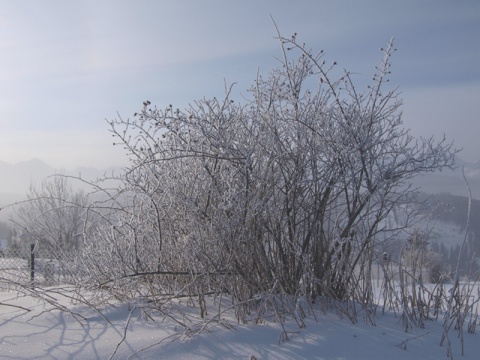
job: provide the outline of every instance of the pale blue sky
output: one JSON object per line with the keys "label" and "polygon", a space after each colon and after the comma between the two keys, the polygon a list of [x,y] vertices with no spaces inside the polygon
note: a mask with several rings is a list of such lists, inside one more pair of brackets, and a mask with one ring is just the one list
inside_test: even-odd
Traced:
{"label": "pale blue sky", "polygon": [[460,156],[467,160],[480,159],[480,0],[416,0],[388,1],[382,0],[350,1],[334,0],[312,1],[258,0],[228,1],[224,0],[156,1],[135,0],[127,1],[52,1],[0,0],[0,161],[14,163],[37,157],[58,168],[72,169],[78,166],[104,167],[126,163],[122,149],[113,147],[106,119],[115,118],[117,110],[124,117],[132,116],[147,99],[159,106],[183,107],[195,99],[223,95],[224,81],[237,83],[236,90],[244,93],[258,72],[265,73],[276,63],[273,57],[280,54],[275,30],[270,18],[271,13],[284,36],[289,36],[294,32],[314,49],[324,49],[328,60],[336,60],[339,65],[357,73],[359,83],[367,83],[380,56],[379,50],[393,36],[398,50],[393,60],[392,83],[400,86],[404,100],[404,123],[417,135],[445,134],[465,150]]}

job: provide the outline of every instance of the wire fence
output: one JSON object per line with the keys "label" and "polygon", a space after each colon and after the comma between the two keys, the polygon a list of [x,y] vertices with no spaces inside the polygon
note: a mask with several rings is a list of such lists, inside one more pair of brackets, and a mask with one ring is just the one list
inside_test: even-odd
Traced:
{"label": "wire fence", "polygon": [[28,247],[13,249],[7,249],[0,252],[0,291],[5,291],[10,290],[17,286],[51,286],[63,284],[73,284],[78,277],[80,271],[73,255],[65,252],[48,248],[33,244]]}

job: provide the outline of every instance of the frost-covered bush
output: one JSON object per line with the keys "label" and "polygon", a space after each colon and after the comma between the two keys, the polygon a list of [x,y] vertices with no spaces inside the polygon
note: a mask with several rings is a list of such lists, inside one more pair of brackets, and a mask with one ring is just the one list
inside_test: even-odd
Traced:
{"label": "frost-covered bush", "polygon": [[[416,200],[416,192],[409,185],[409,180],[417,175],[453,165],[455,150],[445,140],[415,139],[402,125],[399,94],[395,88],[387,88],[391,57],[395,51],[392,43],[382,50],[383,58],[376,68],[371,85],[364,92],[355,87],[352,74],[348,72],[335,76],[335,66],[326,65],[323,52],[316,54],[297,42],[295,36],[289,39],[280,37],[283,59],[279,67],[265,76],[258,76],[243,104],[231,98],[228,90],[224,99],[200,99],[185,110],[155,107],[146,101],[142,110],[131,119],[118,118],[110,123],[115,142],[126,148],[131,162],[122,178],[123,184],[112,197],[113,209],[105,218],[107,225],[86,240],[84,259],[89,269],[92,282],[120,293],[148,296],[156,301],[165,297],[194,296],[201,300],[204,294],[229,294],[235,302],[257,301],[268,296],[302,297],[314,301],[321,298],[354,299],[366,303],[371,301],[370,267],[376,257],[375,246],[399,229],[410,226],[414,210],[406,205]],[[407,212],[404,222],[392,224],[385,220],[394,208]]]}

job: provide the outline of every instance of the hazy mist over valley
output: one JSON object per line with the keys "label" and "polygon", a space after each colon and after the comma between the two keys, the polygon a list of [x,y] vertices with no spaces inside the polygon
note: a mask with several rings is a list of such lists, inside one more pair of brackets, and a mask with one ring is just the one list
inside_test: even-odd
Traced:
{"label": "hazy mist over valley", "polygon": [[[11,202],[25,197],[30,185],[35,184],[39,184],[43,179],[56,174],[61,174],[74,177],[78,177],[88,181],[96,180],[106,175],[110,175],[113,171],[117,174],[121,173],[122,167],[97,168],[91,167],[81,167],[71,170],[57,169],[40,159],[32,159],[30,160],[13,164],[0,161],[0,204],[3,206]],[[421,187],[422,191],[430,194],[445,193],[460,196],[468,196],[468,192],[465,181],[462,174],[462,168],[464,168],[466,177],[472,192],[472,199],[480,199],[480,161],[470,162],[465,162],[460,158],[456,158],[457,167],[453,170],[446,169],[441,172],[432,173],[414,178],[412,182],[414,186]],[[74,182],[77,186],[81,186],[81,181]]]}

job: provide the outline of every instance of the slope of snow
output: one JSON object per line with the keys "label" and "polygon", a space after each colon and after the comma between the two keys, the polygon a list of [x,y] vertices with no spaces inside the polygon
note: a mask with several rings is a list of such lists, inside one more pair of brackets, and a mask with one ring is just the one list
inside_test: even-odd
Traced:
{"label": "slope of snow", "polygon": [[431,232],[429,236],[429,241],[437,243],[439,245],[441,244],[448,248],[462,245],[465,237],[465,231],[464,227],[459,226],[451,222],[441,221],[437,221]]}
{"label": "slope of snow", "polygon": [[[424,328],[409,329],[408,334],[404,331],[400,317],[390,313],[383,315],[378,310],[376,327],[363,320],[354,325],[347,319],[334,314],[317,312],[314,317],[311,313],[306,319],[306,327],[301,329],[293,322],[287,323],[286,328],[289,341],[282,341],[282,326],[276,322],[259,325],[237,325],[232,317],[228,320],[235,326],[231,329],[218,324],[195,336],[178,336],[183,330],[178,324],[162,316],[151,314],[152,318],[145,317],[137,310],[130,314],[128,304],[101,308],[102,314],[109,320],[110,324],[95,310],[82,305],[65,304],[72,313],[58,311],[31,297],[21,296],[11,292],[1,292],[0,297],[0,359],[109,359],[115,351],[114,359],[183,359],[187,360],[208,359],[250,359],[251,355],[258,359],[388,359],[447,359],[446,348],[439,346],[442,330],[441,322],[427,322]],[[454,357],[467,360],[477,359],[480,352],[479,334],[465,334],[465,356],[461,356],[460,341],[453,330],[450,334]],[[60,297],[52,293],[57,301]],[[190,318],[197,316],[192,312]]]}

